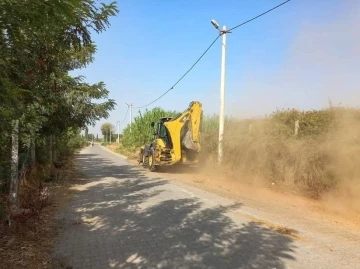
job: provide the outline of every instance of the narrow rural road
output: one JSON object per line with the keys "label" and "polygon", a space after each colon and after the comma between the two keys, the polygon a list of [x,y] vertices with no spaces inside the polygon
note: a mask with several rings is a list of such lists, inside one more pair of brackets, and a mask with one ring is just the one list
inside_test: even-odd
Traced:
{"label": "narrow rural road", "polygon": [[360,264],[360,244],[348,247],[354,251],[350,252],[340,242],[329,242],[333,247],[320,246],[314,242],[291,236],[287,236],[258,222],[242,212],[247,203],[236,202],[168,178],[159,177],[160,173],[148,173],[128,162],[119,156],[104,149],[98,145],[84,149],[78,156],[78,167],[88,178],[72,188],[78,191],[75,196],[57,216],[64,226],[53,251],[54,257],[63,261],[65,265],[74,268],[210,268],[218,269],[227,268],[328,268],[359,268]]}

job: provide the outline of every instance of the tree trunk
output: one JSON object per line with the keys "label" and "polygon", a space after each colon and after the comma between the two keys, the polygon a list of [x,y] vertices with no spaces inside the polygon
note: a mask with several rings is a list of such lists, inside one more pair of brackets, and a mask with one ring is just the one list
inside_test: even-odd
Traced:
{"label": "tree trunk", "polygon": [[51,166],[53,163],[53,137],[54,136],[50,135],[49,142],[49,162]]}
{"label": "tree trunk", "polygon": [[57,160],[57,141],[56,136],[52,135],[53,138],[52,139],[53,145],[52,143],[52,147],[53,157],[52,158],[55,163]]}
{"label": "tree trunk", "polygon": [[18,141],[19,129],[19,121],[15,119],[12,123],[12,142],[11,163],[11,172],[10,191],[10,195],[9,200],[11,213],[17,209],[18,205],[18,190],[19,186],[18,177],[18,155],[19,145]]}
{"label": "tree trunk", "polygon": [[31,162],[31,166],[34,166],[36,162],[36,145],[35,138],[34,138],[32,143],[31,146],[30,152]]}

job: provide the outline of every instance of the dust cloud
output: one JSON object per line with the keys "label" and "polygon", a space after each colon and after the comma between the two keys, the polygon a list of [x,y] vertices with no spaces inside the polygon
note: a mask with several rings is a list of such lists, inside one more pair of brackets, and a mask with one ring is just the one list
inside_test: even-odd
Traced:
{"label": "dust cloud", "polygon": [[325,145],[326,143],[327,153],[329,157],[328,162],[324,164],[326,170],[327,169],[337,182],[336,187],[328,192],[322,195],[321,200],[328,210],[340,213],[349,213],[356,212],[360,213],[360,130],[360,113],[353,111],[343,112],[340,118],[337,127],[328,132],[327,138],[324,142]]}
{"label": "dust cloud", "polygon": [[[360,83],[359,75],[360,69],[360,1],[338,1],[339,11],[336,16],[322,20],[316,17],[316,12],[313,18],[307,17],[300,25],[284,52],[279,52],[283,59],[280,66],[275,65],[271,76],[263,75],[258,73],[252,74],[248,72],[248,76],[240,79],[243,83],[237,91],[237,96],[229,96],[227,102],[229,111],[235,116],[242,117],[258,116],[269,114],[278,108],[319,109],[326,107],[330,99],[335,104],[358,106]],[[329,8],[326,1],[319,1],[316,6],[323,9]],[[269,54],[272,50],[263,47]]]}
{"label": "dust cloud", "polygon": [[[318,25],[311,23],[305,23],[295,40],[291,48],[284,69],[278,77],[286,88],[291,88],[305,92],[302,102],[317,103],[307,99],[306,95],[321,99],[324,108],[329,100],[336,105],[358,107],[360,94],[360,81],[359,77],[360,67],[360,3],[356,1],[349,1],[341,4],[343,11],[329,23]],[[321,200],[327,209],[347,213],[355,211],[360,212],[360,130],[359,117],[353,112],[342,113],[335,128],[330,130],[326,137],[317,147],[323,153],[328,157],[323,165],[328,177],[334,177],[327,179],[336,181],[336,187],[322,196]]]}
{"label": "dust cloud", "polygon": [[[360,119],[356,112],[348,111],[339,114],[336,124],[323,136],[300,141],[282,141],[278,139],[270,140],[263,136],[259,135],[254,139],[243,140],[240,128],[227,129],[228,135],[228,153],[230,157],[227,161],[227,171],[239,178],[257,178],[254,184],[266,182],[276,182],[280,177],[282,182],[293,186],[297,184],[306,184],[307,188],[324,188],[319,200],[327,210],[339,213],[360,213]],[[347,107],[359,107],[360,93],[360,2],[356,1],[341,3],[343,11],[327,23],[317,24],[305,22],[296,36],[288,51],[282,68],[271,78],[260,84],[273,96],[259,96],[258,100],[253,100],[252,104],[260,110],[275,110],[274,104],[284,107],[294,107],[300,109],[322,109],[328,107],[330,100],[333,105]],[[264,130],[266,123],[262,122],[258,128]],[[259,179],[266,176],[266,180]]]}
{"label": "dust cloud", "polygon": [[360,60],[360,5],[354,2],[353,6],[349,6],[344,13],[325,25],[319,25],[311,23],[305,23],[295,40],[288,54],[284,69],[278,77],[279,85],[283,80],[284,86],[289,86],[297,91],[305,91],[311,96],[320,98],[326,102],[330,99],[337,103],[341,103],[351,105],[358,105],[357,101],[354,97],[358,97],[360,82],[358,75],[360,68],[359,64]]}

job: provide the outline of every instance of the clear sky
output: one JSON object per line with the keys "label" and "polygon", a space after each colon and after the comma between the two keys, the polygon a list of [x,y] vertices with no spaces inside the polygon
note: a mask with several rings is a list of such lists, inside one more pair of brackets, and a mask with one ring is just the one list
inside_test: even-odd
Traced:
{"label": "clear sky", "polygon": [[[261,116],[283,108],[313,109],[327,107],[329,98],[334,104],[358,105],[360,77],[360,0],[293,0],[288,3],[258,19],[238,28],[227,36],[226,91],[226,114],[238,117]],[[206,0],[152,0],[122,0],[117,2],[120,12],[117,17],[111,19],[111,27],[106,32],[93,36],[98,49],[94,62],[84,69],[72,72],[73,75],[84,75],[90,83],[104,81],[110,91],[110,98],[116,99],[117,105],[109,118],[98,123],[94,128],[90,127],[88,132],[99,133],[102,122],[111,122],[116,126],[117,120],[123,120],[127,108],[125,102],[140,106],[149,103],[171,87],[193,63],[215,38],[217,33],[209,21],[214,18],[221,26],[226,25],[228,29],[279,4],[282,0],[226,0],[222,1]],[[183,111],[193,99],[202,102],[205,114],[218,113],[219,107],[221,45],[220,38],[196,67],[169,93],[149,108],[160,106],[166,109]],[[130,122],[128,116],[121,128]],[[133,116],[139,113],[134,109]]]}

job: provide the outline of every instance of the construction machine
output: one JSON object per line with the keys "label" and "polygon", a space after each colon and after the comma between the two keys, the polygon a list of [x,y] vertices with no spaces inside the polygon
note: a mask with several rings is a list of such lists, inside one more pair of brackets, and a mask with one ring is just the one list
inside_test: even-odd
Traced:
{"label": "construction machine", "polygon": [[[141,149],[138,162],[151,171],[155,171],[160,166],[167,166],[177,164],[195,165],[199,162],[200,144],[200,131],[202,122],[203,112],[201,103],[197,101],[192,101],[186,110],[175,117],[166,117],[160,118],[156,125],[156,131],[154,134],[154,140],[149,144],[147,144]],[[155,123],[153,121],[150,126],[155,127]]]}

